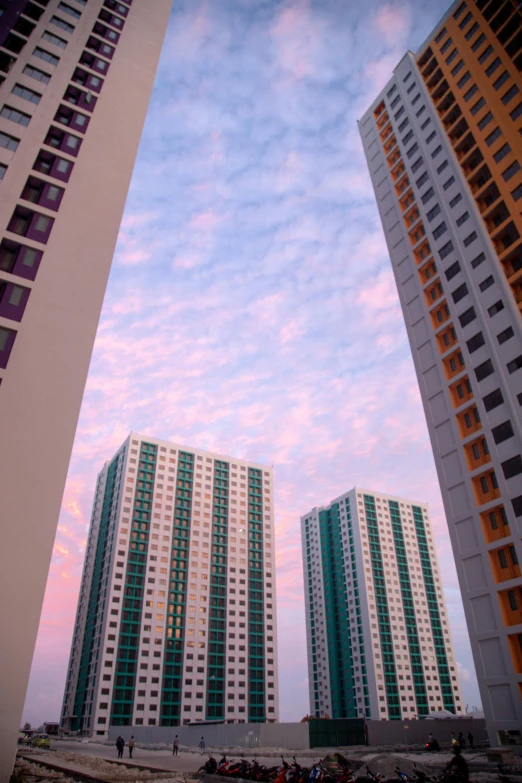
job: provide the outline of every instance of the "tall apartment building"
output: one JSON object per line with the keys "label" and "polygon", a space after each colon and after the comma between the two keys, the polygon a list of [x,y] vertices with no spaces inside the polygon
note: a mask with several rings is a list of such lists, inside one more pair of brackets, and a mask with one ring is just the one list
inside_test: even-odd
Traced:
{"label": "tall apartment building", "polygon": [[312,715],[331,718],[414,719],[444,709],[457,714],[464,712],[458,674],[427,504],[355,488],[323,507],[317,507],[301,518],[305,592],[310,709]]}
{"label": "tall apartment building", "polygon": [[444,502],[490,739],[498,744],[522,740],[522,581],[519,562],[522,558],[522,167],[522,13],[514,0],[472,0],[454,3],[416,55],[408,51],[358,124],[386,237],[412,351]]}
{"label": "tall apartment building", "polygon": [[277,642],[274,543],[273,480],[272,468],[131,433],[114,458],[106,464],[98,476],[61,719],[61,727],[91,735],[107,735],[110,726],[177,726],[203,720],[235,722],[275,722],[278,718]]}
{"label": "tall apartment building", "polygon": [[1,4],[0,27],[0,460],[0,498],[3,535],[0,562],[0,592],[12,599],[2,602],[0,613],[3,641],[0,652],[3,686],[0,711],[0,779],[7,779],[14,753],[62,495],[91,353],[122,213],[171,7],[171,0],[10,0]]}

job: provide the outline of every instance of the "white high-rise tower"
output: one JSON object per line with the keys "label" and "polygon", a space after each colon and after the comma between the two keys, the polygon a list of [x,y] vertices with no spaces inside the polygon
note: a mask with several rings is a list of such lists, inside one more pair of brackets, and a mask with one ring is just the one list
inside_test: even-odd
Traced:
{"label": "white high-rise tower", "polygon": [[201,720],[232,722],[275,722],[278,716],[277,638],[274,533],[273,480],[272,468],[132,433],[98,477],[60,726],[89,735],[107,736],[110,726],[177,726]]}
{"label": "white high-rise tower", "polygon": [[317,507],[301,517],[307,635],[310,711],[315,717],[414,720],[443,709],[458,715],[464,713],[457,669],[427,504],[355,487],[324,507]]}

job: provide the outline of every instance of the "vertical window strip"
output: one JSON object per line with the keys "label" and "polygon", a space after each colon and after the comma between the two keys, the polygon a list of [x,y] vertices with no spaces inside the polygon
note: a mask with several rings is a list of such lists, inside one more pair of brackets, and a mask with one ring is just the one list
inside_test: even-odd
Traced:
{"label": "vertical window strip", "polygon": [[423,716],[429,714],[429,707],[420,645],[415,612],[415,607],[413,597],[403,530],[400,514],[399,503],[389,500],[389,506],[400,585],[407,635],[416,702],[418,715]]}
{"label": "vertical window strip", "polygon": [[456,714],[455,703],[448,663],[444,636],[440,616],[439,605],[437,597],[422,511],[420,507],[412,506],[413,517],[416,530],[419,553],[423,575],[437,662],[440,683],[444,708]]}
{"label": "vertical window strip", "polygon": [[258,469],[248,468],[248,602],[249,606],[248,617],[248,722],[262,722],[266,721],[265,666],[264,584],[263,532],[262,471]]}
{"label": "vertical window strip", "polygon": [[172,539],[166,634],[159,725],[166,726],[178,726],[181,721],[181,707],[183,672],[184,645],[186,626],[186,610],[189,557],[194,470],[194,454],[179,450],[178,461]]}
{"label": "vertical window strip", "polygon": [[[111,517],[113,508],[116,503],[115,482],[119,461],[119,454],[109,466],[106,476],[102,507],[96,544],[96,548],[87,608],[87,614],[81,651],[78,674],[78,678],[73,711],[74,718],[71,723],[71,729],[75,731],[81,731],[88,728],[88,721],[86,698],[93,659],[93,649],[95,629],[104,607],[104,602],[99,600],[102,592],[102,584],[104,577],[105,555],[107,548]],[[96,513],[93,507],[93,515]]]}
{"label": "vertical window strip", "polygon": [[401,710],[396,667],[394,654],[388,602],[385,582],[384,571],[374,496],[364,495],[364,499],[367,522],[368,535],[377,611],[385,684],[388,713],[390,719],[401,719]]}
{"label": "vertical window strip", "polygon": [[206,719],[225,719],[226,645],[227,617],[226,611],[227,603],[227,562],[228,540],[229,486],[229,463],[215,459],[214,466],[212,513],[212,527],[209,594],[208,601],[208,647]]}
{"label": "vertical window strip", "polygon": [[328,660],[331,702],[330,718],[357,718],[357,705],[355,695],[355,685],[353,676],[351,636],[347,603],[346,582],[344,578],[345,569],[340,522],[339,504],[333,504],[329,509],[321,512],[321,546],[325,601],[325,617],[327,632]]}
{"label": "vertical window strip", "polygon": [[[359,585],[357,575],[357,565],[353,534],[353,527],[350,508],[350,502],[348,498],[345,501],[350,550],[350,564],[353,578],[352,580],[354,596],[356,601],[359,597]],[[357,639],[359,647],[359,654],[363,684],[367,685],[367,672],[364,639],[364,631],[362,621],[362,612],[356,615],[357,621]],[[371,711],[369,693],[367,693],[367,687],[364,687],[364,693],[365,713],[367,718],[371,718]],[[356,613],[360,608],[360,604],[356,602]],[[375,719],[379,719],[379,715],[377,715]]]}
{"label": "vertical window strip", "polygon": [[147,556],[152,512],[151,512],[155,478],[157,445],[142,442],[140,449],[138,483],[133,506],[130,541],[125,576],[124,591],[121,597],[122,609],[114,670],[115,681],[112,695],[110,725],[128,726],[132,725],[135,689],[137,680],[138,656],[147,578]]}

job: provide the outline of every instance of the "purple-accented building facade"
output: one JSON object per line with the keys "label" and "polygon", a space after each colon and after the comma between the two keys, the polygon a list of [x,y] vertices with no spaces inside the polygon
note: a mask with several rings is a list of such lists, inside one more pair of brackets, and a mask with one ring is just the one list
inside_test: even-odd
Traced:
{"label": "purple-accented building facade", "polygon": [[5,599],[0,610],[3,642],[0,651],[3,688],[0,703],[0,782],[9,778],[32,658],[59,510],[88,368],[116,240],[169,15],[172,0],[11,0],[2,4],[0,26],[0,514],[3,535],[0,562],[0,590]]}

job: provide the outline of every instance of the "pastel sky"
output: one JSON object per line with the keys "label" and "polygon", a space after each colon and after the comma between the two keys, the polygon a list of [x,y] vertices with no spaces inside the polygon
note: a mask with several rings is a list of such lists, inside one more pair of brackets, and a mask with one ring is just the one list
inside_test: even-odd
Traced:
{"label": "pastel sky", "polygon": [[174,6],[121,228],[93,356],[62,507],[24,715],[34,725],[59,717],[96,474],[131,430],[275,466],[281,719],[298,720],[309,711],[299,515],[356,485],[430,502],[466,704],[480,704],[450,544],[415,374],[395,286],[356,123],[408,48],[416,50],[448,7],[448,0],[174,0]]}

